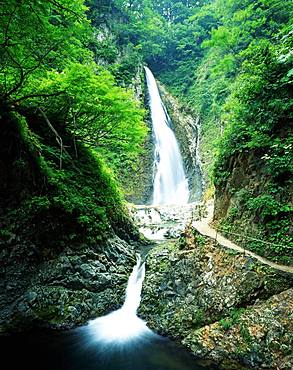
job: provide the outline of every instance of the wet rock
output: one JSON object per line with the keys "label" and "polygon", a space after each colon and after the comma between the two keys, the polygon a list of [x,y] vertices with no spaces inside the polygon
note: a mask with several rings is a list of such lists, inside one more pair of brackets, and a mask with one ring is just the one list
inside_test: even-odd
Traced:
{"label": "wet rock", "polygon": [[183,206],[179,205],[146,206],[139,205],[139,206],[130,205],[129,210],[141,233],[147,238],[154,240],[175,239],[180,237],[184,232],[187,223],[189,223],[191,219],[196,219],[200,209],[204,207],[204,203],[195,202]]}
{"label": "wet rock", "polygon": [[155,247],[148,255],[146,279],[144,283],[140,311],[141,316],[146,319],[152,328],[165,335],[178,339],[198,357],[207,358],[220,363],[225,360],[232,362],[231,369],[247,367],[272,369],[272,364],[277,368],[290,369],[293,364],[289,356],[293,338],[288,334],[292,332],[293,302],[293,289],[289,289],[292,284],[292,277],[274,270],[240,254],[231,254],[222,248],[215,247],[206,237],[203,245],[202,238],[200,244],[186,245],[184,249],[174,242],[165,242]]}
{"label": "wet rock", "polygon": [[96,276],[97,272],[97,270],[95,266],[90,264],[83,264],[80,266],[81,274],[86,278],[92,278]]}
{"label": "wet rock", "polygon": [[4,285],[0,288],[0,330],[4,331],[19,330],[34,326],[45,326],[57,328],[66,328],[82,324],[91,319],[106,313],[122,304],[124,296],[124,292],[129,274],[135,262],[135,252],[131,246],[117,237],[112,239],[105,246],[100,246],[98,250],[94,247],[89,247],[85,245],[78,250],[66,248],[62,254],[57,255],[53,258],[40,264],[32,264],[29,259],[24,258],[18,266],[13,256],[6,259],[7,266],[3,278]]}
{"label": "wet rock", "polygon": [[36,292],[32,291],[28,291],[25,295],[25,299],[31,304],[32,304],[36,301],[37,297],[38,296]]}

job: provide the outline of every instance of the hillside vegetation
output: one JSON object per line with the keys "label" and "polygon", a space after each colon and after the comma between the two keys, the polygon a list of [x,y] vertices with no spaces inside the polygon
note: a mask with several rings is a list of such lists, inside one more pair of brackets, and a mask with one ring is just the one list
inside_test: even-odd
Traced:
{"label": "hillside vegetation", "polygon": [[136,234],[128,218],[124,205],[122,188],[115,179],[114,169],[127,163],[131,169],[142,150],[147,130],[144,120],[144,112],[131,90],[118,86],[114,76],[105,65],[98,63],[98,29],[89,21],[89,9],[82,0],[75,1],[67,0],[41,2],[37,1],[15,1],[4,1],[5,9],[0,16],[1,40],[0,100],[1,106],[0,168],[1,244],[13,246],[19,238],[28,241],[38,248],[43,244],[47,248],[64,245],[65,241],[72,243],[90,242],[95,243],[105,240],[114,231],[126,239]]}
{"label": "hillside vegetation", "polygon": [[[216,187],[216,210],[215,217],[219,226],[227,232],[230,238],[235,238],[234,234],[241,233],[240,241],[261,254],[272,257],[286,256],[284,261],[292,259],[292,62],[292,2],[284,0],[259,0],[169,1],[140,0],[129,2],[116,0],[107,3],[120,11],[119,20],[113,28],[118,35],[117,42],[132,50],[138,50],[157,76],[194,114],[200,116],[202,130],[201,153],[206,183]],[[246,238],[247,234],[275,245],[259,243]]]}

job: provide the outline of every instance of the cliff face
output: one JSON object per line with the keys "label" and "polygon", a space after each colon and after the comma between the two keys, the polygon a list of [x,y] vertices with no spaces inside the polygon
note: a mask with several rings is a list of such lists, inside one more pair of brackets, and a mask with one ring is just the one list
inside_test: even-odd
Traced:
{"label": "cliff face", "polygon": [[122,168],[119,168],[117,175],[122,185],[127,201],[136,204],[148,204],[151,200],[153,189],[153,174],[154,152],[154,147],[152,135],[152,127],[150,115],[148,109],[148,101],[147,88],[142,64],[137,66],[137,70],[135,75],[132,79],[131,83],[129,87],[135,92],[136,99],[140,101],[141,105],[145,107],[146,111],[145,122],[149,130],[139,156],[130,168],[127,164]]}
{"label": "cliff face", "polygon": [[243,366],[272,369],[278,367],[282,369],[291,369],[293,359],[290,354],[292,324],[289,317],[293,314],[292,297],[292,289],[287,290],[292,284],[292,276],[280,273],[260,264],[253,259],[216,246],[207,238],[202,237],[190,228],[177,244],[168,242],[154,248],[148,256],[146,279],[144,283],[140,313],[147,321],[149,326],[158,331],[180,341],[199,357],[215,361],[224,369],[239,369]]}
{"label": "cliff face", "polygon": [[[66,133],[62,132],[66,151],[63,155],[62,170],[58,166],[60,151],[52,133],[40,117],[27,115],[27,120],[18,114],[7,113],[1,116],[0,123],[0,217],[0,257],[1,261],[0,274],[1,278],[0,291],[0,331],[20,330],[36,326],[67,327],[83,323],[116,307],[121,301],[131,267],[135,263],[134,246],[130,244],[136,233],[127,215],[113,181],[104,171],[102,166],[93,153],[80,145],[77,148],[79,158],[74,158],[74,148]],[[117,235],[123,236],[127,241],[120,239]]]}
{"label": "cliff face", "polygon": [[[265,184],[267,181],[266,176],[261,166],[253,156],[252,154],[246,153],[242,153],[232,157],[228,161],[226,170],[228,174],[225,180],[216,187],[215,198],[214,220],[220,220],[228,216],[233,206],[237,200],[237,194],[242,188],[246,192],[250,192],[257,196],[257,195],[261,194],[261,185],[260,180]],[[252,222],[254,217],[252,214],[249,220]]]}
{"label": "cliff face", "polygon": [[[61,253],[55,254],[51,252],[51,256],[40,261],[36,256],[38,245],[33,251],[26,245],[16,245],[13,249],[3,248],[0,255],[4,262],[1,267],[0,312],[0,332],[20,331],[34,327],[65,328],[70,328],[77,325],[85,324],[89,319],[93,319],[119,307],[122,303],[123,295],[131,268],[135,261],[133,252],[127,243],[116,237],[109,240],[101,246],[93,246],[81,245],[77,248],[71,245],[64,247]],[[19,244],[25,244],[24,239]]]}
{"label": "cliff face", "polygon": [[[215,206],[214,221],[229,237],[236,240],[245,247],[265,256],[288,263],[292,260],[292,201],[292,184],[288,176],[275,177],[274,174],[269,174],[264,162],[264,154],[261,150],[245,151],[237,153],[226,159],[217,167],[215,184],[216,188],[215,197]],[[273,244],[266,244],[249,239],[250,236]],[[239,234],[240,236],[236,236],[233,234]]]}

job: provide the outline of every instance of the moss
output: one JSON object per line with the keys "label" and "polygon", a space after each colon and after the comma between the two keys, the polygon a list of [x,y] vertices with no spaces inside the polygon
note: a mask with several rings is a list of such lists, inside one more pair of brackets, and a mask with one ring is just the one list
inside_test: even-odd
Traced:
{"label": "moss", "polygon": [[[11,247],[19,241],[24,245],[31,245],[38,259],[58,252],[67,244],[78,245],[85,243],[95,245],[107,239],[114,232],[125,239],[138,238],[138,234],[131,222],[124,204],[123,196],[118,185],[100,157],[92,150],[77,142],[78,157],[75,158],[73,143],[70,133],[62,132],[64,144],[67,148],[63,155],[62,169],[59,168],[59,146],[52,138],[52,134],[40,122],[38,126],[33,122],[38,121],[38,117],[30,114],[27,119],[19,114],[15,113],[2,117],[1,126],[3,133],[1,140],[6,143],[2,153],[0,149],[0,160],[5,166],[4,181],[0,185],[6,197],[0,197],[0,204],[3,210],[0,220],[3,239],[0,243]],[[5,156],[6,145],[10,150],[10,156]],[[56,127],[58,122],[53,122]]]}
{"label": "moss", "polygon": [[61,318],[57,319],[60,315],[60,313],[55,305],[50,305],[48,306],[39,308],[39,309],[35,311],[35,313],[39,320],[55,323],[62,322],[62,320]]}
{"label": "moss", "polygon": [[240,333],[244,341],[247,345],[251,345],[253,340],[246,325],[242,322],[240,325]]}
{"label": "moss", "polygon": [[204,310],[200,309],[199,309],[195,311],[192,317],[192,323],[194,328],[199,328],[203,326],[205,322],[205,314]]}
{"label": "moss", "polygon": [[232,309],[229,315],[229,316],[226,317],[220,320],[219,323],[223,330],[227,331],[228,330],[235,325],[238,324],[241,317],[245,310],[244,308],[240,308],[238,309]]}

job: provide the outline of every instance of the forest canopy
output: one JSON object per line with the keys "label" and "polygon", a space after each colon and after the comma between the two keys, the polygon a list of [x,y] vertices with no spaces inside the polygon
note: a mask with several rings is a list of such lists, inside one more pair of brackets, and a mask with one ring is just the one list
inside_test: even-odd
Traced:
{"label": "forest canopy", "polygon": [[96,63],[92,49],[95,42],[95,35],[97,31],[91,24],[87,17],[88,8],[82,0],[76,1],[15,1],[5,2],[5,11],[0,18],[1,36],[1,65],[0,78],[1,94],[0,98],[3,105],[9,110],[36,109],[42,110],[49,117],[58,115],[58,120],[63,121],[63,125],[78,139],[91,146],[103,150],[103,154],[110,156],[112,152],[124,150],[131,156],[135,156],[139,151],[147,130],[143,121],[144,113],[132,93],[116,85],[115,79],[107,68]]}

